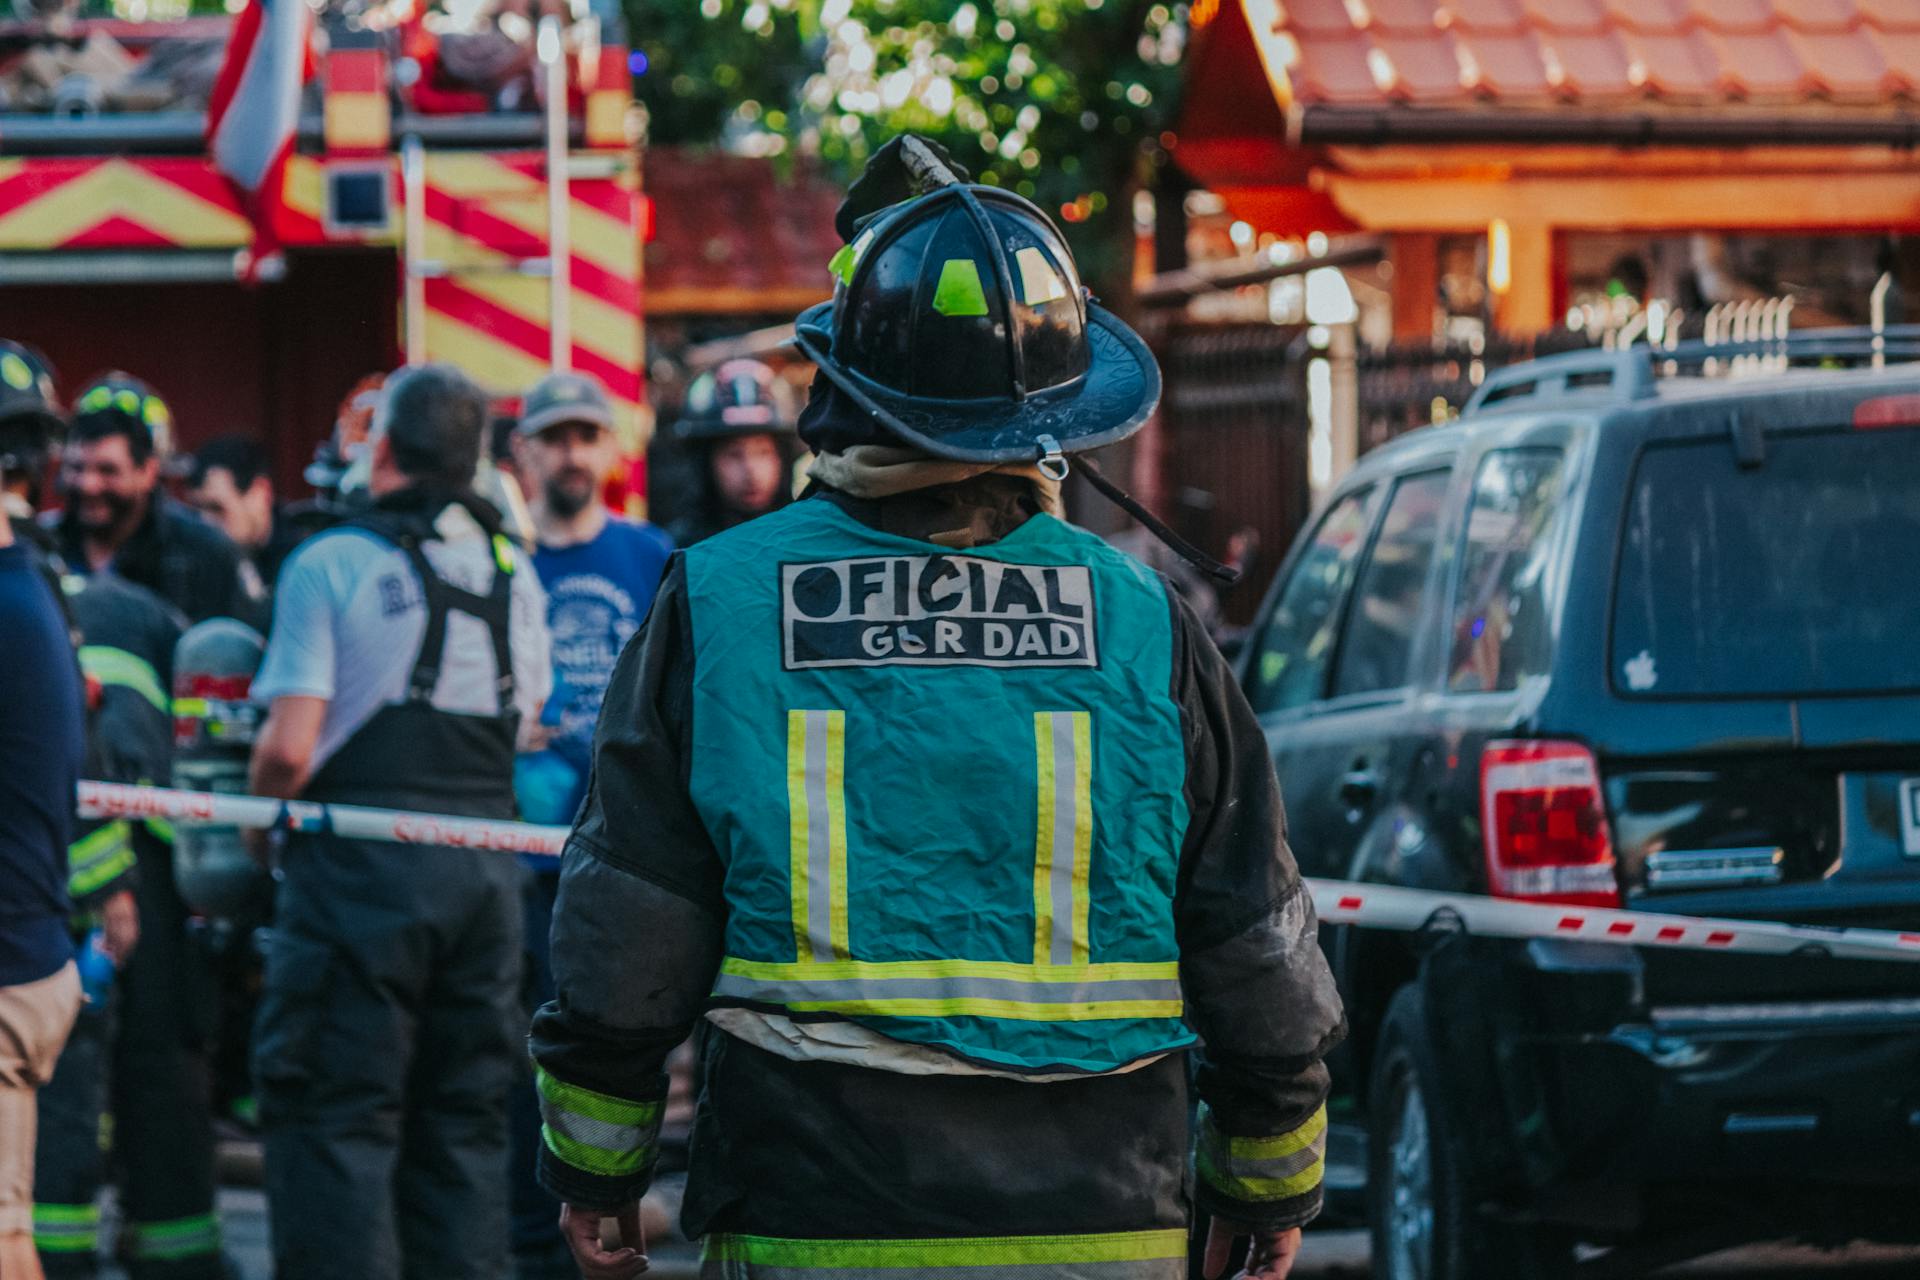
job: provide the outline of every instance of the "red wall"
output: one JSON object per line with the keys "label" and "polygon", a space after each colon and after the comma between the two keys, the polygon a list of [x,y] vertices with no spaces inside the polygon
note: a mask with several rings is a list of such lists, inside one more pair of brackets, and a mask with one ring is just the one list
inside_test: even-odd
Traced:
{"label": "red wall", "polygon": [[62,397],[68,401],[94,374],[115,367],[147,380],[170,403],[183,451],[227,433],[249,434],[264,442],[274,463],[278,495],[290,499],[310,492],[299,477],[317,442],[330,433],[337,403],[360,377],[398,364],[398,281],[396,256],[388,250],[290,253],[288,275],[279,282],[248,288],[237,284],[151,285],[44,285],[0,287],[0,335],[40,347],[54,364]]}

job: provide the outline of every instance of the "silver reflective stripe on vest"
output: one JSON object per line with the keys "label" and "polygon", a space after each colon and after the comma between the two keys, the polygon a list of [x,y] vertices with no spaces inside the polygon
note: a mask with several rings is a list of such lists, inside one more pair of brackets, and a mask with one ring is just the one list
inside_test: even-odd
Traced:
{"label": "silver reflective stripe on vest", "polygon": [[1089,957],[1087,930],[1089,879],[1093,821],[1091,810],[1091,716],[1085,712],[1053,711],[1034,714],[1038,786],[1038,829],[1036,835],[1035,900],[1036,931],[1034,959],[1036,964],[1085,963]]}
{"label": "silver reflective stripe on vest", "polygon": [[894,1000],[934,1001],[939,1000],[1000,1001],[1028,1004],[1083,1004],[1118,1001],[1180,1002],[1181,988],[1178,979],[1092,979],[1073,981],[1051,981],[975,976],[871,976],[831,979],[808,977],[771,979],[721,972],[713,989],[718,996],[782,1005],[855,1003]]}
{"label": "silver reflective stripe on vest", "polygon": [[795,940],[800,960],[848,957],[846,910],[846,841],[843,773],[845,712],[836,710],[793,710],[789,712],[788,781]]}

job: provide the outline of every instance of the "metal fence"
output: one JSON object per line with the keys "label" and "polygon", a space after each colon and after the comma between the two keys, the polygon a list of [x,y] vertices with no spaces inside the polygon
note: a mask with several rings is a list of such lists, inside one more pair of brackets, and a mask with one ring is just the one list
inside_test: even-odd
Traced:
{"label": "metal fence", "polygon": [[1181,321],[1157,333],[1156,343],[1165,381],[1162,416],[1165,513],[1178,531],[1215,555],[1225,555],[1238,538],[1249,547],[1242,583],[1220,594],[1221,610],[1229,625],[1249,622],[1264,588],[1309,509],[1308,414],[1304,328],[1264,323],[1197,324]]}
{"label": "metal fence", "polygon": [[1401,344],[1373,350],[1363,348],[1357,356],[1358,412],[1357,449],[1362,454],[1413,428],[1445,421],[1458,413],[1489,371],[1540,356],[1599,345],[1583,332],[1556,330],[1533,336],[1517,337],[1502,335],[1437,346],[1430,343]]}

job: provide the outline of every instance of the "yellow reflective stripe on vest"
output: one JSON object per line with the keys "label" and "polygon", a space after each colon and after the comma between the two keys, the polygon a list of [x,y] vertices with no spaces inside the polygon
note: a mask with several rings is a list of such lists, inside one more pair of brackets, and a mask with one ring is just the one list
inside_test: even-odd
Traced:
{"label": "yellow reflective stripe on vest", "polygon": [[1296,1128],[1284,1134],[1261,1137],[1231,1137],[1220,1131],[1209,1108],[1201,1107],[1196,1152],[1196,1173],[1221,1194],[1240,1200],[1266,1203],[1312,1193],[1323,1181],[1327,1126],[1327,1110],[1323,1104]]}
{"label": "yellow reflective stripe on vest", "polygon": [[789,709],[787,743],[791,905],[797,959],[792,964],[725,957],[712,994],[723,999],[780,1006],[796,1012],[931,1018],[966,1016],[1029,1021],[1177,1018],[1184,1012],[1177,962],[1091,964],[1089,938],[1092,813],[1092,718],[1088,712],[1044,711],[1034,715],[1039,810],[1034,877],[1034,962],[950,960],[868,962],[851,959],[848,923],[848,839],[844,787],[845,711]]}
{"label": "yellow reflective stripe on vest", "polygon": [[107,646],[84,645],[77,651],[83,671],[104,686],[124,687],[140,695],[165,715],[169,709],[169,701],[152,666],[135,655],[124,650]]}
{"label": "yellow reflective stripe on vest", "polygon": [[799,961],[845,959],[850,955],[847,909],[847,841],[844,786],[845,712],[837,710],[790,710],[788,714],[788,794],[790,814],[790,867],[793,907],[793,927]]}
{"label": "yellow reflective stripe on vest", "polygon": [[1037,1021],[1085,1021],[1105,1019],[1179,1017],[1183,1009],[1177,963],[1050,966],[1032,966],[998,962],[939,961],[772,964],[726,957],[713,992],[722,997],[781,1006],[799,1012],[931,1017],[972,1016]]}
{"label": "yellow reflective stripe on vest", "polygon": [[905,1240],[800,1239],[731,1234],[714,1234],[703,1241],[702,1262],[735,1262],[760,1267],[835,1272],[886,1271],[919,1274],[942,1268],[994,1268],[998,1277],[1012,1270],[1078,1264],[1178,1262],[1182,1266],[1170,1271],[1163,1267],[1097,1273],[1104,1276],[1183,1276],[1188,1234],[1180,1229],[1076,1235],[915,1239]]}
{"label": "yellow reflective stripe on vest", "polygon": [[1085,712],[1037,712],[1034,717],[1038,782],[1038,813],[1034,891],[1036,926],[1034,958],[1036,964],[1084,963],[1089,959],[1088,920],[1090,907],[1089,878],[1093,824],[1091,808],[1091,715]]}

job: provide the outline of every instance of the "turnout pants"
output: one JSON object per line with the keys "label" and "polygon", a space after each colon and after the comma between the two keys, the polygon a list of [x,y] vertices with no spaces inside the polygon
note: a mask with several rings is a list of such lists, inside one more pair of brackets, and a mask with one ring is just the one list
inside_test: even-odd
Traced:
{"label": "turnout pants", "polygon": [[[531,1061],[523,1056],[510,1101],[512,1214],[511,1241],[521,1278],[548,1270],[569,1276],[578,1275],[558,1226],[560,1202],[539,1185],[534,1171],[542,1139],[538,1097],[531,1073]],[[523,981],[523,1012],[527,1019],[555,994],[549,954],[549,937],[559,874],[550,866],[523,868],[523,907],[525,970]]]}
{"label": "turnout pants", "polygon": [[912,1276],[930,1280],[1186,1280],[1190,1205],[1186,1184],[1189,1119],[1186,1055],[1173,1054],[1123,1074],[1043,1084],[985,1077],[913,1075],[777,1057],[703,1024],[700,1035],[702,1085],[681,1226],[703,1240],[702,1280],[868,1280]]}
{"label": "turnout pants", "polygon": [[507,1100],[520,1050],[521,909],[518,867],[513,857],[491,852],[402,846],[320,836],[296,838],[288,851],[254,1048],[278,1280],[367,1280],[492,1278],[504,1275],[508,1253]]}
{"label": "turnout pants", "polygon": [[208,1050],[213,1005],[208,964],[187,933],[187,909],[176,891],[167,846],[146,836],[135,837],[140,864],[135,889],[142,928],[140,943],[116,980],[110,1010],[85,1009],[40,1103],[42,1133],[35,1173],[35,1239],[49,1277],[90,1277],[96,1273],[99,1238],[98,1194],[108,1172],[102,1144],[102,1107],[111,1109],[113,1162],[119,1167],[124,1227],[119,1249],[137,1280],[218,1280],[223,1275],[215,1195]]}

